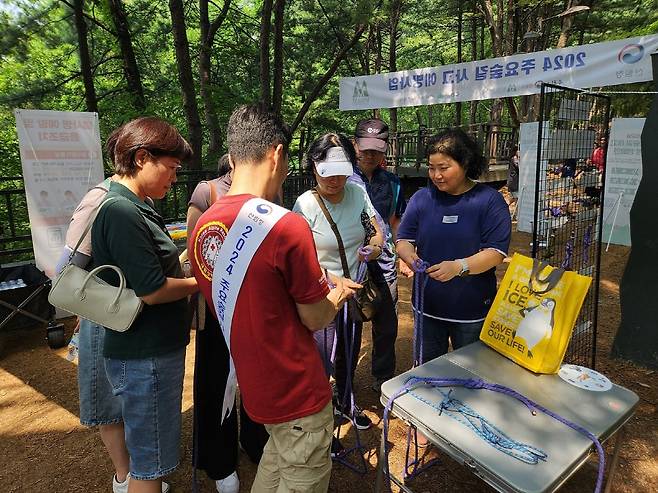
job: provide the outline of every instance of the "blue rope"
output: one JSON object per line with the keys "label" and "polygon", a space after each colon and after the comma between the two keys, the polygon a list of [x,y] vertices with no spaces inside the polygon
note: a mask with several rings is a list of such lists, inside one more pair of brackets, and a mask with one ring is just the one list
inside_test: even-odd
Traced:
{"label": "blue rope", "polygon": [[532,446],[512,439],[476,411],[459,400],[451,397],[452,391],[445,392],[437,389],[444,398],[438,405],[412,391],[408,393],[437,411],[440,415],[444,413],[472,430],[481,438],[491,444],[494,448],[523,462],[533,465],[546,460],[547,454],[542,450]]}
{"label": "blue rope", "polygon": [[549,410],[543,406],[529,399],[511,388],[502,385],[488,383],[479,379],[442,378],[424,377],[410,377],[400,389],[390,397],[385,407],[383,417],[383,465],[390,489],[390,476],[388,458],[389,451],[387,445],[389,426],[389,417],[394,401],[402,395],[421,385],[429,385],[435,387],[451,387],[460,386],[470,389],[482,389],[501,393],[515,398],[524,404],[534,416],[539,411],[566,425],[570,428],[585,436],[592,441],[597,451],[599,461],[597,479],[594,493],[600,493],[603,482],[605,467],[605,457],[603,448],[597,437],[583,427],[572,422]]}

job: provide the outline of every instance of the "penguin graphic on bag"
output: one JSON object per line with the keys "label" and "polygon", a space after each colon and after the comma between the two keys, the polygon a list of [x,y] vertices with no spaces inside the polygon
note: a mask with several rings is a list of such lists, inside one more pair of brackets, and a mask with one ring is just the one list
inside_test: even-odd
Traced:
{"label": "penguin graphic on bag", "polygon": [[554,312],[556,304],[555,300],[551,298],[545,298],[537,305],[524,308],[519,311],[524,318],[520,323],[516,331],[513,332],[513,338],[523,338],[526,343],[528,357],[532,359],[532,350],[538,343],[546,338],[551,339],[554,326]]}

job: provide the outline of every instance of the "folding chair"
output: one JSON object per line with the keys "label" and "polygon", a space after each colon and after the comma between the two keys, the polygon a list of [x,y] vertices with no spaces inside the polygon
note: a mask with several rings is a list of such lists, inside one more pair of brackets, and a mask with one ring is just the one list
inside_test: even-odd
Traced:
{"label": "folding chair", "polygon": [[30,262],[21,262],[0,266],[0,282],[5,283],[22,279],[25,284],[18,287],[0,290],[0,331],[6,328],[11,329],[28,327],[35,321],[46,326],[46,339],[49,346],[53,349],[63,347],[66,343],[64,329],[64,325],[55,323],[55,309],[47,302],[47,296],[52,282]]}

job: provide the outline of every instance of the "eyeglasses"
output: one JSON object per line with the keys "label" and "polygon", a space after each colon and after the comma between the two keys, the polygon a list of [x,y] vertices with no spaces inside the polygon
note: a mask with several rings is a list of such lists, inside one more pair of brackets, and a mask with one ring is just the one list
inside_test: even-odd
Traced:
{"label": "eyeglasses", "polygon": [[162,163],[157,157],[173,157],[170,155],[165,153],[161,153],[156,150],[151,150],[145,149],[148,154],[158,163],[169,169],[170,172],[176,173],[183,168],[179,161],[175,164],[173,166],[168,164]]}

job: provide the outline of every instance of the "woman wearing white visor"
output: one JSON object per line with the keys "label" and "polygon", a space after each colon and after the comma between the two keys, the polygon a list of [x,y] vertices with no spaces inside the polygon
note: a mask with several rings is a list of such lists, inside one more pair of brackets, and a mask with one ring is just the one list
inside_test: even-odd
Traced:
{"label": "woman wearing white visor", "polygon": [[[356,159],[354,148],[345,135],[330,133],[317,138],[310,146],[306,158],[306,167],[314,172],[318,187],[301,194],[292,210],[304,216],[310,226],[315,240],[319,263],[331,275],[349,277],[355,281],[360,262],[372,260],[381,255],[382,233],[375,219],[375,211],[364,189],[354,183],[347,183],[348,176],[352,175]],[[351,319],[347,325],[347,341],[353,350],[353,356],[348,363],[345,353],[345,336],[341,313],[335,321],[323,331],[316,331],[315,336],[328,375],[333,374],[336,381],[337,400],[336,413],[352,419],[358,429],[368,429],[371,425],[371,420],[357,408],[352,409],[349,397],[345,395],[346,384],[352,382],[361,344],[362,323],[356,321],[353,333]],[[330,222],[328,215],[335,224],[344,248],[345,263],[341,258],[338,239]],[[332,446],[332,455],[339,453],[341,448],[336,438]],[[333,366],[330,357],[335,353],[335,361]],[[338,336],[334,349],[334,335]]]}

